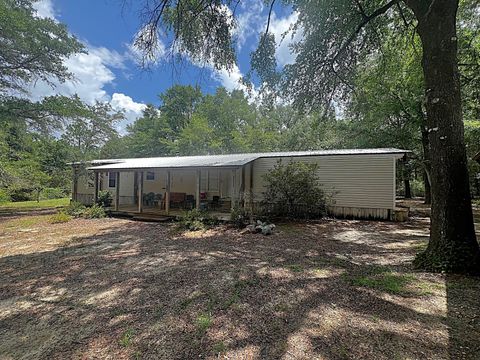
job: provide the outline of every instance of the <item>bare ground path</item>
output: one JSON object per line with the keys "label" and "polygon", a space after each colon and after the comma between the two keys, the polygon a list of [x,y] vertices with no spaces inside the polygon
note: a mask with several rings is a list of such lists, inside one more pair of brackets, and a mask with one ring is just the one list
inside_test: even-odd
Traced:
{"label": "bare ground path", "polygon": [[326,220],[318,223],[282,225],[273,236],[243,235],[235,230],[222,227],[204,232],[178,232],[173,225],[134,222],[115,219],[93,220],[74,220],[65,224],[47,224],[45,215],[0,218],[0,359],[128,359],[187,359],[210,358],[247,359],[480,359],[480,282],[478,278],[456,277],[416,272],[409,266],[415,253],[425,246],[428,236],[428,221],[423,217],[401,224],[382,222]]}

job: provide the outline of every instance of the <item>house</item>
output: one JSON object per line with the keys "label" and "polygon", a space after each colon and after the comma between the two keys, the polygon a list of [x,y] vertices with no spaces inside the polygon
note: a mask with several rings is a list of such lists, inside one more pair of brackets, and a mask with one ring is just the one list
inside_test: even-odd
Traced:
{"label": "house", "polygon": [[144,213],[171,215],[183,208],[203,208],[228,213],[233,206],[254,206],[261,200],[264,189],[264,176],[280,159],[282,162],[299,161],[318,164],[318,176],[325,191],[332,196],[332,204],[328,207],[332,215],[344,217],[392,219],[395,211],[396,177],[396,161],[406,156],[407,150],[385,148],[383,149],[356,149],[235,154],[220,155],[164,157],[96,160],[86,164],[75,163],[72,199],[89,205],[96,201],[100,190],[109,190],[113,197],[113,211],[135,214]]}

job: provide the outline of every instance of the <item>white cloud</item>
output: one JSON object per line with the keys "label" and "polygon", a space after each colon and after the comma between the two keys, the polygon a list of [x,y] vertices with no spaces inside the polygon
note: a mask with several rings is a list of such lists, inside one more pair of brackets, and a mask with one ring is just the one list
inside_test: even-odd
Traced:
{"label": "white cloud", "polygon": [[[108,49],[104,47],[96,47],[86,44],[89,53],[84,53],[73,55],[65,60],[64,63],[70,73],[72,73],[75,79],[62,82],[52,78],[53,87],[43,81],[38,81],[31,85],[29,97],[35,101],[39,100],[46,96],[57,95],[71,96],[77,94],[81,100],[89,104],[93,104],[97,101],[106,102],[110,102],[114,110],[120,110],[124,111],[126,119],[119,124],[118,128],[120,132],[124,132],[126,125],[132,122],[140,116],[146,105],[134,101],[131,97],[121,93],[114,93],[111,97],[105,89],[105,86],[114,84],[116,77],[112,69],[127,70],[126,61],[132,60],[129,53],[125,54],[121,54],[117,51]],[[52,0],[42,0],[34,2],[34,7],[39,17],[49,17],[55,20],[55,11],[53,5]]]}
{"label": "white cloud", "polygon": [[117,126],[118,131],[124,135],[127,125],[132,123],[142,115],[143,111],[147,106],[144,104],[135,102],[131,97],[126,95],[122,93],[113,93],[110,103],[113,109],[119,111],[124,111],[125,115],[125,120],[119,123]]}
{"label": "white cloud", "polygon": [[239,50],[243,47],[247,40],[252,36],[258,37],[258,34],[265,29],[266,17],[263,13],[264,9],[264,0],[256,0],[243,3],[241,3],[241,8],[242,12],[237,16],[236,25],[233,34],[237,41],[237,46]]}
{"label": "white cloud", "polygon": [[65,64],[70,72],[74,75],[75,79],[62,82],[55,80],[53,82],[55,86],[53,87],[43,81],[39,81],[32,85],[30,92],[30,98],[36,102],[46,96],[57,95],[71,96],[77,94],[81,100],[89,104],[93,104],[97,101],[104,102],[109,102],[114,110],[125,112],[125,120],[121,121],[117,126],[118,131],[122,134],[124,133],[127,125],[135,121],[141,114],[146,105],[141,103],[136,102],[129,96],[122,93],[114,93],[110,96],[105,89],[106,85],[113,85],[116,77],[111,69],[125,69],[125,58],[117,52],[101,47],[100,48],[90,47],[87,54],[77,54],[65,60]]}
{"label": "white cloud", "polygon": [[290,50],[290,45],[301,40],[303,36],[303,31],[299,28],[293,34],[292,29],[293,25],[298,21],[298,13],[294,12],[288,16],[283,18],[277,18],[274,12],[272,15],[269,30],[275,36],[275,40],[277,44],[277,48],[275,54],[277,63],[282,67],[287,64],[293,63],[295,59],[295,54]]}
{"label": "white cloud", "polygon": [[38,16],[44,18],[55,18],[55,12],[53,7],[52,0],[39,0],[35,2],[34,1],[33,6],[36,11]]}
{"label": "white cloud", "polygon": [[240,81],[243,76],[240,70],[236,64],[231,71],[225,69],[217,70],[212,70],[214,71],[212,75],[213,78],[218,81],[229,91],[236,89],[243,89],[245,86]]}
{"label": "white cloud", "polygon": [[58,94],[69,96],[76,94],[85,102],[92,104],[97,100],[102,101],[108,101],[109,96],[104,88],[105,85],[113,83],[115,79],[115,75],[110,68],[117,68],[122,69],[124,66],[121,60],[121,55],[114,51],[109,50],[105,48],[94,48],[92,47],[88,49],[88,54],[77,54],[72,56],[65,60],[64,64],[74,76],[75,80],[68,80],[62,83],[56,80],[53,81],[54,85],[53,89],[50,85],[41,81],[34,84],[30,92],[32,97],[37,100],[47,96]]}
{"label": "white cloud", "polygon": [[45,96],[56,95],[61,95],[70,96],[77,94],[81,100],[89,104],[93,104],[97,101],[106,102],[110,102],[114,110],[124,111],[126,119],[118,124],[118,130],[122,133],[124,133],[126,126],[136,120],[142,114],[142,110],[147,106],[144,104],[135,102],[131,97],[122,93],[114,93],[110,96],[105,89],[105,85],[113,85],[116,77],[111,69],[125,69],[125,58],[117,52],[102,47],[98,48],[90,47],[88,54],[77,54],[65,60],[65,64],[70,72],[75,76],[75,80],[70,80],[63,82],[54,81],[55,87],[52,88],[50,85],[42,81],[38,82],[31,88],[30,93],[32,100],[39,100]]}

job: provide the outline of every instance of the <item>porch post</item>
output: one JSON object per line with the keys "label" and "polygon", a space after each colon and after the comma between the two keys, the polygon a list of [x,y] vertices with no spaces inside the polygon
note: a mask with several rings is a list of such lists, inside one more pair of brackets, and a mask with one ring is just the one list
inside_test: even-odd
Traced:
{"label": "porch post", "polygon": [[165,209],[166,215],[169,215],[170,205],[170,200],[171,182],[171,175],[170,170],[167,170],[166,188],[165,203]]}
{"label": "porch post", "polygon": [[73,173],[73,178],[72,199],[73,201],[77,201],[78,194],[77,196],[78,190],[78,167],[77,165],[73,165],[72,167]]}
{"label": "porch post", "polygon": [[144,173],[145,172],[141,171],[137,174],[139,174],[138,189],[138,212],[142,213],[143,211],[143,178]]}
{"label": "porch post", "polygon": [[241,207],[244,208],[245,206],[245,166],[242,166],[241,171],[241,182],[240,187],[241,203]]}
{"label": "porch post", "polygon": [[99,172],[95,171],[94,174],[94,204],[97,203],[98,199],[99,187]]}
{"label": "porch post", "polygon": [[198,170],[196,172],[196,196],[195,194],[196,200],[196,209],[200,209],[200,190],[201,172],[202,171]]}
{"label": "porch post", "polygon": [[249,205],[251,213],[253,213],[254,209],[254,197],[253,188],[254,184],[253,177],[253,173],[254,169],[253,162],[250,163],[250,167],[249,190]]}
{"label": "porch post", "polygon": [[234,209],[236,204],[236,169],[235,169],[231,171],[231,209]]}
{"label": "porch post", "polygon": [[120,173],[118,170],[116,173],[116,181],[115,186],[116,184],[115,193],[115,211],[118,211],[119,209],[120,191]]}

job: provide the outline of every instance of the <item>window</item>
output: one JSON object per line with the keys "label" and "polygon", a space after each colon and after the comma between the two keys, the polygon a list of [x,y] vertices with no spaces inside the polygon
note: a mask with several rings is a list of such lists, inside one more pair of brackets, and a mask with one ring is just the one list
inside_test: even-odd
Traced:
{"label": "window", "polygon": [[153,180],[151,181],[155,180],[155,173],[153,172],[147,172],[146,175],[146,180]]}
{"label": "window", "polygon": [[116,178],[117,172],[109,172],[108,185],[111,188],[115,188],[116,186]]}

